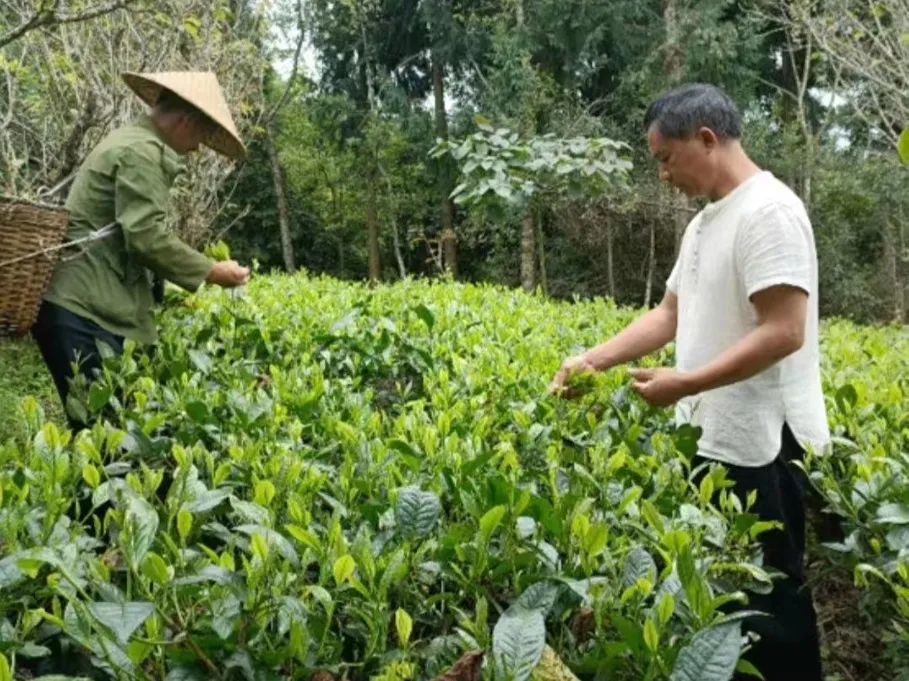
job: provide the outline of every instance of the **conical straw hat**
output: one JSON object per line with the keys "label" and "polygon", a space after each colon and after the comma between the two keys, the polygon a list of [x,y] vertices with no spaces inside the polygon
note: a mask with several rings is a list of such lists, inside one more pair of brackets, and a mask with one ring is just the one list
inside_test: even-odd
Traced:
{"label": "conical straw hat", "polygon": [[127,85],[149,106],[154,106],[165,88],[194,106],[205,114],[218,125],[218,130],[204,143],[210,148],[230,158],[238,159],[245,155],[246,150],[239,136],[221,88],[214,73],[208,72],[175,72],[141,73],[126,72],[121,75]]}

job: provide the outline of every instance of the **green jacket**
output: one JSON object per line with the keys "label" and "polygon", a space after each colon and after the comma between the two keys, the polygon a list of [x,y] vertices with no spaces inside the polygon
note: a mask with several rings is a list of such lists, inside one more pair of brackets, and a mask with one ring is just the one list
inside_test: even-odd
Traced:
{"label": "green jacket", "polygon": [[[204,280],[213,264],[210,259],[190,247],[164,227],[170,188],[181,166],[179,156],[162,141],[148,116],[143,116],[134,124],[115,130],[94,148],[78,171],[66,204],[71,214],[66,239],[80,239],[109,224],[116,223],[115,232],[109,237],[82,245],[85,253],[69,260],[62,259],[54,273],[45,299],[95,322],[108,331],[144,343],[153,343],[157,336],[153,314],[152,272],[188,290],[196,290]],[[74,254],[70,248],[63,258]]]}

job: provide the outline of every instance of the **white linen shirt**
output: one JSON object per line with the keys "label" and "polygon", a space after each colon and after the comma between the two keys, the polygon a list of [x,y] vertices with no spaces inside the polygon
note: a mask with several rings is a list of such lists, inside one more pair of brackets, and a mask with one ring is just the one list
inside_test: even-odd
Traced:
{"label": "white linen shirt", "polygon": [[804,344],[799,350],[751,378],[682,399],[676,406],[676,421],[702,427],[699,455],[739,466],[756,467],[771,463],[780,451],[782,427],[786,422],[801,445],[819,451],[826,449],[830,439],[822,389],[819,363],[817,258],[811,224],[800,198],[769,172],[757,173],[720,200],[708,205],[694,217],[686,229],[675,265],[666,287],[678,297],[676,361],[678,371],[687,372],[703,367],[757,327],[757,313],[749,297],[774,285],[789,285],[805,290],[809,295]]}

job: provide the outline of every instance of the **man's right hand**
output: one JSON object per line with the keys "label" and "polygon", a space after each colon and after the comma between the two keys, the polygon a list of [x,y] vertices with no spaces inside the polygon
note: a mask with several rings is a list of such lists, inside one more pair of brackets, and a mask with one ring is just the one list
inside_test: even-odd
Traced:
{"label": "man's right hand", "polygon": [[250,269],[239,265],[236,261],[229,260],[215,263],[209,272],[206,278],[206,282],[218,285],[227,288],[231,288],[244,285],[249,282],[250,274]]}
{"label": "man's right hand", "polygon": [[570,357],[563,362],[562,366],[555,376],[549,387],[549,393],[558,396],[562,396],[570,398],[576,396],[567,384],[572,376],[588,373],[595,373],[597,369],[586,356],[585,354]]}

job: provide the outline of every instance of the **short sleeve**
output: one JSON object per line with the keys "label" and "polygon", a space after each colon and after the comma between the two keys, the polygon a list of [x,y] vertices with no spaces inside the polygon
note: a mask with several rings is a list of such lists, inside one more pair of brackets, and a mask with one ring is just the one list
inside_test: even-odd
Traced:
{"label": "short sleeve", "polygon": [[669,276],[666,282],[666,290],[678,296],[679,291],[679,284],[681,265],[681,254],[677,259]]}
{"label": "short sleeve", "polygon": [[802,289],[810,295],[812,275],[812,250],[810,246],[810,225],[807,221],[807,216],[801,216],[789,206],[775,204],[764,209],[754,216],[739,235],[736,244],[736,257],[748,299],[760,291],[774,286],[787,285]]}

